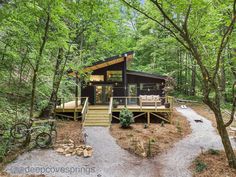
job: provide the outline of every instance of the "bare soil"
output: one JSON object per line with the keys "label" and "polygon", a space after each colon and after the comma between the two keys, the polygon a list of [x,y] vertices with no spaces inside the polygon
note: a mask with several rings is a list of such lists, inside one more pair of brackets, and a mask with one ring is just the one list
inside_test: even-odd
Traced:
{"label": "bare soil", "polygon": [[59,121],[55,124],[57,124],[57,143],[67,143],[67,141],[71,140],[77,145],[83,144],[84,140],[83,142],[82,124],[80,121]]}
{"label": "bare soil", "polygon": [[[120,128],[120,124],[113,124],[110,129],[111,134],[116,140],[119,145],[130,152],[138,155],[139,156],[143,156],[143,153],[137,147],[137,141],[142,143],[146,153],[150,156],[154,156],[169,149],[173,147],[174,143],[178,141],[187,135],[191,133],[190,125],[186,118],[176,111],[174,111],[173,120],[173,124],[165,124],[162,128],[161,124],[157,124],[153,123],[149,127],[145,129],[143,124],[138,124],[136,123],[131,125],[131,128],[127,129]],[[149,140],[152,143],[149,147]]]}
{"label": "bare soil", "polygon": [[[213,154],[210,150],[199,155],[193,163],[191,167],[191,169],[194,175],[194,177],[235,177],[236,175],[236,169],[233,169],[228,166],[227,160],[224,151],[219,151],[219,153]],[[196,160],[206,165],[206,168],[201,172],[196,172]]]}

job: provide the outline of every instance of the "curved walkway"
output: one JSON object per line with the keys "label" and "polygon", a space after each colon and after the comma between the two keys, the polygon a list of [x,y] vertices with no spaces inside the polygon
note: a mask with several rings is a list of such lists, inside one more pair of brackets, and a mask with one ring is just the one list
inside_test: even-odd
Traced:
{"label": "curved walkway", "polygon": [[[153,159],[144,159],[137,157],[122,149],[117,144],[114,139],[110,134],[108,128],[98,127],[90,127],[86,128],[86,132],[88,135],[88,144],[94,147],[94,153],[92,157],[85,159],[81,157],[66,157],[56,153],[52,150],[36,150],[23,154],[15,161],[11,163],[6,167],[6,171],[12,174],[40,174],[40,171],[47,176],[55,176],[60,177],[71,176],[79,176],[84,177],[88,176],[95,177],[157,177],[161,176],[166,177],[185,177],[192,176],[188,168],[192,161],[201,151],[201,149],[205,149],[212,148],[221,149],[222,147],[219,136],[216,133],[214,128],[212,127],[211,122],[199,115],[191,109],[183,109],[177,108],[177,111],[181,112],[190,122],[192,129],[192,133],[182,140],[175,144],[175,146],[160,156],[158,156]],[[193,119],[202,119],[204,123],[196,123]]]}
{"label": "curved walkway", "polygon": [[[166,177],[191,177],[192,175],[188,168],[191,164],[191,163],[201,152],[210,148],[217,149],[222,149],[223,147],[219,135],[217,134],[210,121],[196,113],[195,111],[190,108],[185,109],[177,108],[178,113],[179,112],[189,120],[192,129],[192,133],[180,141],[176,143],[172,149],[168,150],[166,154],[162,154],[161,156],[157,157],[159,162],[163,165],[161,172],[161,176]],[[193,120],[203,120],[203,123],[197,123]],[[235,142],[232,141],[232,142],[236,148]]]}
{"label": "curved walkway", "polygon": [[89,127],[85,129],[88,136],[88,144],[94,148],[94,153],[91,158],[75,157],[77,156],[67,157],[63,156],[57,153],[52,150],[35,150],[31,152],[26,153],[21,156],[15,161],[7,166],[6,171],[12,174],[22,174],[23,172],[26,174],[38,174],[32,171],[40,168],[46,176],[67,177],[67,176],[86,177],[90,176],[93,177],[158,177],[158,171],[160,171],[156,162],[152,160],[143,159],[135,156],[127,151],[118,146],[114,138],[110,134],[108,128],[100,127]]}

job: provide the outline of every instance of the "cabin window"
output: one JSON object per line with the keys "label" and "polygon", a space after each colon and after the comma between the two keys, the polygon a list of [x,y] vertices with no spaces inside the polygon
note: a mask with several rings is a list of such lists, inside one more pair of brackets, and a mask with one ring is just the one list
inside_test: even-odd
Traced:
{"label": "cabin window", "polygon": [[140,90],[143,91],[153,91],[160,90],[160,84],[156,83],[141,83],[140,86]]}
{"label": "cabin window", "polygon": [[122,82],[122,71],[115,70],[117,71],[113,70],[115,71],[107,71],[107,81],[111,81]]}
{"label": "cabin window", "polygon": [[91,75],[90,77],[90,81],[95,81],[99,82],[104,81],[104,75]]}

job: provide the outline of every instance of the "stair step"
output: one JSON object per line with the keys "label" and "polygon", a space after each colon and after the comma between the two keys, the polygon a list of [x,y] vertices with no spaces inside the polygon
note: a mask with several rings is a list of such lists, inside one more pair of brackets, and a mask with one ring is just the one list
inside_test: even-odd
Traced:
{"label": "stair step", "polygon": [[95,120],[97,121],[91,120],[87,120],[83,123],[91,123],[95,124],[100,123],[109,124],[109,121],[100,120],[100,121]]}
{"label": "stair step", "polygon": [[107,127],[111,125],[108,123],[86,123],[85,121],[84,126],[102,126]]}
{"label": "stair step", "polygon": [[94,117],[109,117],[109,115],[108,114],[104,115],[106,114],[101,115],[89,114],[85,115],[87,116]]}
{"label": "stair step", "polygon": [[109,120],[111,118],[107,117],[95,117],[91,116],[87,116],[86,115],[85,120],[89,120],[87,119],[92,120]]}

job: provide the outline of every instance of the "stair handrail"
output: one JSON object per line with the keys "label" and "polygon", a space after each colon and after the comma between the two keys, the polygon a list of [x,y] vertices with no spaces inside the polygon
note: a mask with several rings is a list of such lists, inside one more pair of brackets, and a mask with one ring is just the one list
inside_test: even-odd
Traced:
{"label": "stair handrail", "polygon": [[110,120],[111,123],[112,120],[112,115],[113,101],[113,97],[110,97],[109,109],[108,112]]}
{"label": "stair handrail", "polygon": [[88,97],[86,97],[83,108],[81,113],[82,115],[82,122],[84,122],[86,114],[87,114],[88,108]]}

